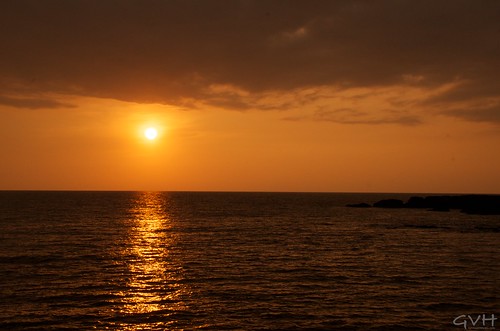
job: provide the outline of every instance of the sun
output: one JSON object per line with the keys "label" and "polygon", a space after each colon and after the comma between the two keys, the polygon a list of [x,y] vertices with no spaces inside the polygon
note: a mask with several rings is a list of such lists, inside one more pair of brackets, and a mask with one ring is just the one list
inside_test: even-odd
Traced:
{"label": "sun", "polygon": [[158,135],[158,131],[155,128],[151,127],[149,128],[148,128],[144,131],[144,135],[147,139],[152,140],[156,139]]}

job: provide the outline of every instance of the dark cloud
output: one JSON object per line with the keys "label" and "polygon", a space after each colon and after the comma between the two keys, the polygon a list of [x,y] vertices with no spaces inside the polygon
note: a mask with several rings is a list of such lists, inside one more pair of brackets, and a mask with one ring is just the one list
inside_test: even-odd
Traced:
{"label": "dark cloud", "polygon": [[[268,92],[284,92],[317,86],[333,86],[343,88],[413,85],[432,88],[458,79],[468,83],[438,100],[430,98],[427,102],[455,102],[460,97],[470,99],[498,98],[500,94],[500,2],[495,0],[471,1],[420,0],[350,1],[310,0],[254,1],[248,0],[204,1],[184,0],[172,1],[150,0],[45,0],[5,0],[0,3],[0,73],[5,87],[7,81],[38,92],[67,93],[132,101],[183,104],[191,100],[238,108],[265,106],[256,99]],[[214,84],[231,86],[252,94],[253,98],[210,89]],[[499,116],[488,116],[494,121]]]}
{"label": "dark cloud", "polygon": [[67,103],[62,103],[56,100],[47,98],[14,98],[0,95],[0,105],[3,105],[18,108],[36,109],[57,108],[70,108],[75,106]]}
{"label": "dark cloud", "polygon": [[399,112],[395,112],[392,110],[385,110],[375,116],[366,112],[349,108],[340,108],[342,109],[330,110],[321,109],[314,112],[311,116],[291,117],[285,117],[284,120],[296,121],[311,120],[332,122],[342,124],[368,124],[372,125],[387,124],[394,124],[412,126],[418,125],[422,123],[422,121],[419,117]]}
{"label": "dark cloud", "polygon": [[446,115],[457,117],[470,121],[481,122],[489,122],[500,123],[500,104],[496,104],[496,105],[488,107],[488,106],[471,107],[464,109],[465,108],[446,110],[448,111],[442,112]]}

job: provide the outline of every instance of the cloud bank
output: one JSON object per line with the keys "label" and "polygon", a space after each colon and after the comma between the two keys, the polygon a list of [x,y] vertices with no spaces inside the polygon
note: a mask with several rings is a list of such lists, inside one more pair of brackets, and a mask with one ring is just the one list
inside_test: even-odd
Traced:
{"label": "cloud bank", "polygon": [[[500,2],[495,0],[473,1],[420,0],[342,1],[255,1],[247,0],[207,1],[180,0],[176,1],[146,0],[45,0],[7,0],[0,3],[0,83],[1,91],[0,103],[16,107],[25,107],[35,103],[15,101],[19,99],[37,99],[39,95],[55,93],[108,98],[137,102],[153,102],[189,107],[210,106],[229,109],[287,109],[320,103],[315,112],[315,118],[343,123],[398,122],[414,125],[420,121],[418,117],[439,114],[471,120],[500,123]],[[333,101],[325,111],[324,99],[332,101],[331,96],[363,89],[371,99],[382,89],[418,90],[422,93],[398,101],[403,107],[386,98],[393,108],[338,106]],[[48,108],[60,105],[58,100],[47,100]]]}

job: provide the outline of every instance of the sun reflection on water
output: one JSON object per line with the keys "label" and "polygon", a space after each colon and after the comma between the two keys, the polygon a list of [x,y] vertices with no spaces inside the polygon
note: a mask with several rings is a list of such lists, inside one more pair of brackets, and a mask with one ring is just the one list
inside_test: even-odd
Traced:
{"label": "sun reflection on water", "polygon": [[127,279],[126,290],[120,292],[121,304],[120,314],[129,317],[141,317],[137,319],[132,318],[127,326],[121,323],[120,327],[125,330],[139,330],[145,327],[158,326],[167,326],[170,322],[165,318],[176,312],[187,309],[182,297],[188,293],[186,286],[182,284],[182,272],[171,253],[172,247],[176,241],[176,237],[172,232],[172,221],[168,211],[169,207],[167,197],[161,193],[153,192],[139,193],[130,211],[133,216],[129,230],[128,242],[124,254],[128,262],[129,275]]}

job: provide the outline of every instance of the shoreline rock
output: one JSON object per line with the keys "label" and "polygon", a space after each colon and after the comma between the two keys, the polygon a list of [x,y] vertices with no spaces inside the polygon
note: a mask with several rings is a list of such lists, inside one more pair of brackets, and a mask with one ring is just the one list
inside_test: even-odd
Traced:
{"label": "shoreline rock", "polygon": [[[463,213],[479,215],[500,215],[500,195],[432,195],[427,197],[415,196],[411,197],[406,203],[398,199],[384,199],[374,203],[372,207],[381,208],[395,208],[428,209],[434,211],[446,212],[455,209],[459,209]],[[371,205],[364,203],[346,205],[348,207],[365,208]]]}
{"label": "shoreline rock", "polygon": [[405,203],[401,200],[397,199],[383,199],[373,204],[374,207],[381,208],[403,208],[405,207]]}

